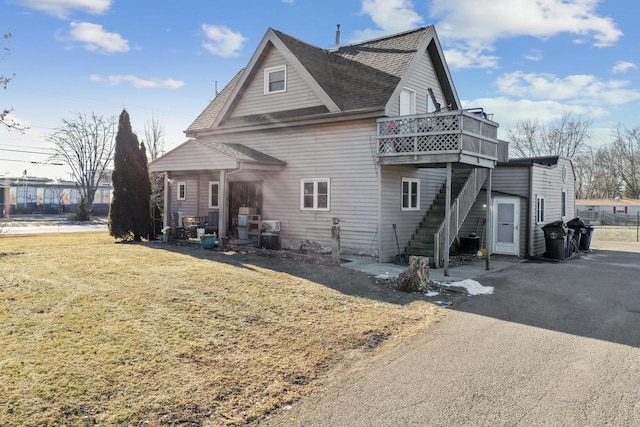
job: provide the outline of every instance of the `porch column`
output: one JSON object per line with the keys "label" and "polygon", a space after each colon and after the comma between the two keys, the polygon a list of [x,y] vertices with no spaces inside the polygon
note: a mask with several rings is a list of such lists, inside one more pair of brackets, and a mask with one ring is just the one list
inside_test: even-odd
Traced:
{"label": "porch column", "polygon": [[451,194],[451,185],[452,165],[449,161],[446,168],[446,186],[445,209],[445,244],[443,249],[444,257],[444,275],[448,277],[449,275],[449,265],[450,243],[450,228]]}
{"label": "porch column", "polygon": [[226,236],[227,230],[226,228],[228,223],[227,218],[228,213],[227,202],[228,185],[226,175],[226,170],[220,170],[219,183],[219,213],[218,236],[220,238]]}
{"label": "porch column", "polygon": [[493,233],[492,226],[492,169],[490,167],[488,177],[487,191],[486,212],[486,224],[485,228],[486,238],[486,270],[490,270],[490,258],[492,243]]}
{"label": "porch column", "polygon": [[170,227],[170,196],[169,177],[169,173],[165,171],[164,176],[164,189],[163,200],[164,204],[163,227]]}

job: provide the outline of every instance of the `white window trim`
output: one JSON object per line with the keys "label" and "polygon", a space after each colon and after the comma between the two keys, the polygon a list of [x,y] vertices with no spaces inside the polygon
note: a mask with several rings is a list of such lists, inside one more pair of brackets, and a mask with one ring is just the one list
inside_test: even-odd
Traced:
{"label": "white window trim", "polygon": [[562,188],[561,191],[561,209],[564,208],[564,212],[561,212],[561,215],[564,221],[566,219],[568,211],[568,193],[566,188]]}
{"label": "white window trim", "polygon": [[[220,182],[218,181],[209,181],[208,186],[209,191],[208,192],[208,199],[209,197],[208,204],[209,208],[219,208],[220,192]],[[214,205],[212,203],[212,195],[211,188],[214,184],[218,186],[218,204]]]}
{"label": "white window trim", "polygon": [[[540,224],[545,222],[546,210],[546,206],[545,197],[543,196],[536,196],[536,224]],[[541,205],[542,203],[542,209],[540,209]]]}
{"label": "white window trim", "polygon": [[[287,68],[285,64],[280,66],[272,67],[264,69],[264,95],[286,92],[287,86]],[[284,71],[284,87],[282,90],[270,91],[269,88],[269,77],[271,73],[279,72],[280,71]]]}
{"label": "white window trim", "polygon": [[[420,211],[420,180],[412,178],[402,178],[401,191],[400,205],[402,211]],[[417,183],[417,191],[416,198],[417,206],[411,206],[411,183]],[[405,182],[409,183],[409,206],[407,207],[403,206],[404,188],[404,184]]]}
{"label": "white window trim", "polygon": [[[177,185],[177,200],[182,200],[180,201],[186,200],[187,190],[186,186],[186,182],[178,182]],[[183,190],[184,196],[182,197],[180,196],[181,190],[181,188],[184,188],[184,192]]]}
{"label": "white window trim", "polygon": [[[304,211],[330,211],[331,203],[331,183],[329,178],[316,178],[314,179],[301,179],[300,186],[300,209]],[[320,182],[327,182],[327,208],[318,208],[318,194],[317,190]],[[304,207],[304,185],[307,183],[314,183],[313,203],[314,207]]]}

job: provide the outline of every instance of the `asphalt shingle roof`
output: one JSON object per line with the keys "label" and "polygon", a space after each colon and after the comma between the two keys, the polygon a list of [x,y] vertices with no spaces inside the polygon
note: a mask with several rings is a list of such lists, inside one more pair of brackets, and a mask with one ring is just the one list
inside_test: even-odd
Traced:
{"label": "asphalt shingle roof", "polygon": [[[276,30],[272,30],[276,35],[305,68],[322,89],[342,111],[351,111],[375,108],[384,108],[415,55],[418,48],[432,27],[428,26],[403,33],[341,47],[336,50],[329,50],[316,47]],[[238,73],[190,126],[187,131],[209,128],[213,123],[243,76],[244,69]],[[315,115],[329,112],[326,108],[312,108],[286,111],[228,119],[223,125],[246,125]]]}

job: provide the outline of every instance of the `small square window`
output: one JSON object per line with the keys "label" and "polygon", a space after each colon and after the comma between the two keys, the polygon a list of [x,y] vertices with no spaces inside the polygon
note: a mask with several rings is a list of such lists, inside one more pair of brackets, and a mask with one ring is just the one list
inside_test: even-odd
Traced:
{"label": "small square window", "polygon": [[186,183],[184,182],[179,182],[177,185],[177,200],[186,200]]}
{"label": "small square window", "polygon": [[219,208],[219,181],[210,181],[209,184],[209,208]]}
{"label": "small square window", "polygon": [[277,93],[286,91],[286,65],[270,68],[264,70],[264,93],[266,94]]}
{"label": "small square window", "polygon": [[403,211],[416,210],[420,209],[419,199],[420,201],[420,182],[418,179],[402,178],[402,202],[401,207]]}
{"label": "small square window", "polygon": [[330,211],[330,179],[310,179],[308,180],[301,180],[301,210],[313,210]]}

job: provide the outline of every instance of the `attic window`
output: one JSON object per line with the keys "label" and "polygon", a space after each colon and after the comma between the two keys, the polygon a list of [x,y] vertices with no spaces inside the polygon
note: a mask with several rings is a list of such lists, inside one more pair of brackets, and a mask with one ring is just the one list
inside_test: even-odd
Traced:
{"label": "attic window", "polygon": [[268,68],[264,70],[264,93],[266,94],[277,93],[286,91],[286,65],[276,67]]}

